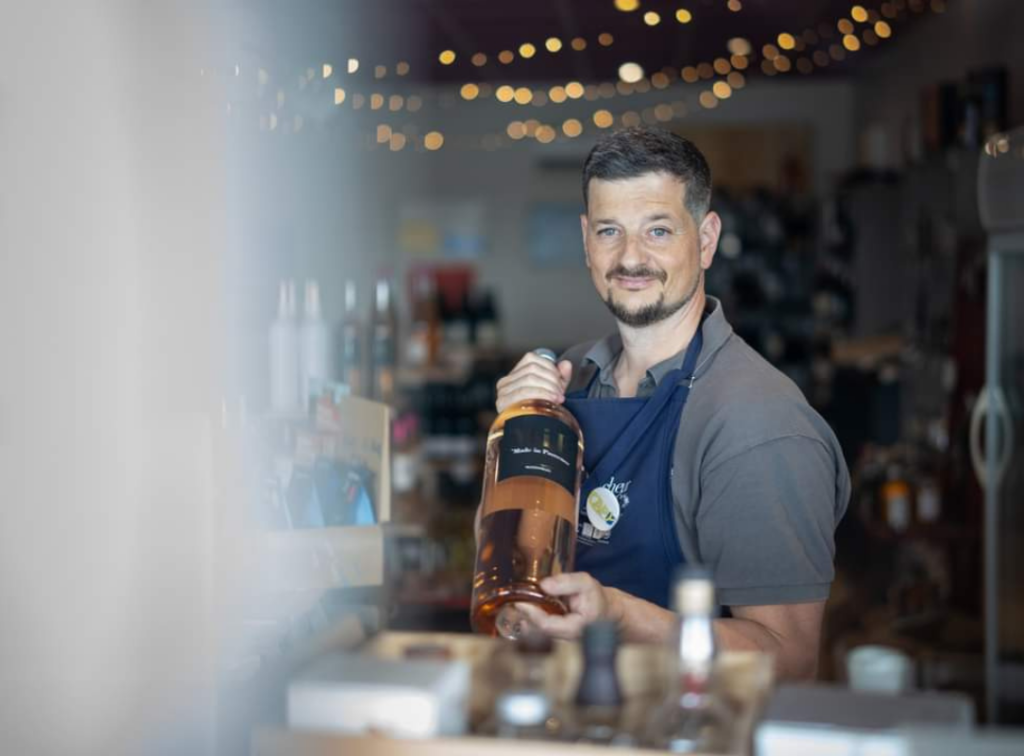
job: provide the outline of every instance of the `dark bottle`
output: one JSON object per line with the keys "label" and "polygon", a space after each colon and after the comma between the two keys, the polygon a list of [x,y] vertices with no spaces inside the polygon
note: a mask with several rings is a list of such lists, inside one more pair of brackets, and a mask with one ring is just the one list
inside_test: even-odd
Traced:
{"label": "dark bottle", "polygon": [[371,395],[373,399],[385,403],[391,403],[395,395],[396,367],[396,322],[390,282],[385,279],[378,279],[375,289],[375,304],[372,325]]}
{"label": "dark bottle", "polygon": [[589,743],[619,745],[633,745],[634,739],[623,727],[624,700],[619,682],[616,666],[619,642],[619,633],[616,624],[610,621],[596,621],[585,627],[582,639],[583,669],[575,700],[572,727],[575,741]]}
{"label": "dark bottle", "polygon": [[734,716],[731,708],[721,696],[716,679],[716,646],[712,621],[716,612],[714,585],[709,573],[699,567],[687,567],[682,570],[673,587],[673,609],[681,615],[675,639],[676,651],[675,684],[671,685],[666,699],[655,711],[648,724],[644,739],[646,746],[676,753],[706,752],[711,753],[730,752],[734,733]]}

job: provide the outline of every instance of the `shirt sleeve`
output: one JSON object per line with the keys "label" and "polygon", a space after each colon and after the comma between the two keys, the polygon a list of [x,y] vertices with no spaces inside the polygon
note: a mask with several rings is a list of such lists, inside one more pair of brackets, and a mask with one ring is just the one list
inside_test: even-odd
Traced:
{"label": "shirt sleeve", "polygon": [[836,463],[829,447],[816,438],[794,435],[767,441],[747,449],[701,473],[701,497],[696,519],[697,542],[701,558],[714,572],[719,602],[724,606],[788,604],[826,600],[834,574],[834,531],[841,512],[837,506]]}

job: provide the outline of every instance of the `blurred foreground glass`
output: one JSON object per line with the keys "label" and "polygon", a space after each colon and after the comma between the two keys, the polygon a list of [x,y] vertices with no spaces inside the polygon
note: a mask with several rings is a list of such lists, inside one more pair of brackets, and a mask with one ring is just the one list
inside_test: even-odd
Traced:
{"label": "blurred foreground glass", "polygon": [[[523,632],[522,614],[515,607],[516,603],[531,603],[551,614],[565,614],[566,608],[559,599],[546,595],[538,585],[543,578],[573,569],[584,442],[576,419],[563,407],[544,400],[529,400],[512,405],[497,417],[488,435],[483,496],[479,515],[478,542],[470,620],[475,632],[515,639]],[[553,353],[541,355],[554,361]]]}

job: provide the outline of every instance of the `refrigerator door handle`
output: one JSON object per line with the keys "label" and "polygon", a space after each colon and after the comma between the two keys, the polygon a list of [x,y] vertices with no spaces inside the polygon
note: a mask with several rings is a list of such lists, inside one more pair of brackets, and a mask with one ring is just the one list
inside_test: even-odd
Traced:
{"label": "refrigerator door handle", "polygon": [[983,490],[987,489],[988,481],[985,460],[981,445],[981,434],[983,421],[988,411],[989,395],[987,385],[981,389],[972,410],[969,428],[969,442],[970,452],[973,468],[980,485]]}
{"label": "refrigerator door handle", "polygon": [[[970,450],[973,467],[982,489],[987,489],[990,484],[997,487],[1005,474],[1015,443],[1013,421],[1008,404],[999,388],[993,386],[991,393],[987,386],[982,388],[972,410],[969,432]],[[994,481],[988,479],[985,455],[981,447],[982,426],[990,406],[1001,429],[999,448],[994,467]]]}

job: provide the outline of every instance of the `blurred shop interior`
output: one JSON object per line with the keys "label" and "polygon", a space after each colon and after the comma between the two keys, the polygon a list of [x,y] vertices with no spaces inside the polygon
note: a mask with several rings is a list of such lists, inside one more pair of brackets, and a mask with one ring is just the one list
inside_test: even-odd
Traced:
{"label": "blurred shop interior", "polygon": [[[227,152],[226,383],[223,423],[240,452],[226,453],[224,529],[260,533],[263,560],[238,585],[238,633],[223,674],[240,691],[283,675],[326,638],[390,629],[469,632],[474,513],[480,498],[486,433],[495,416],[495,384],[530,348],[564,349],[615,328],[584,266],[579,227],[581,165],[596,137],[622,126],[653,124],[693,139],[710,161],[723,234],[707,283],[740,336],[794,381],[839,435],[854,482],[853,498],[836,535],[837,573],[826,615],[820,675],[842,683],[847,650],[868,643],[897,648],[914,660],[916,687],[969,694],[984,722],[995,705],[1001,722],[1024,722],[1024,371],[1024,257],[1018,236],[1024,131],[1024,10],[1017,0],[821,0],[560,0],[516,2],[376,0],[368,3],[229,3],[218,48],[197,75],[223,97],[222,124]],[[317,356],[296,375],[280,363],[311,347]],[[993,674],[1002,679],[998,694],[986,694]],[[345,430],[359,416],[360,434]]]}

